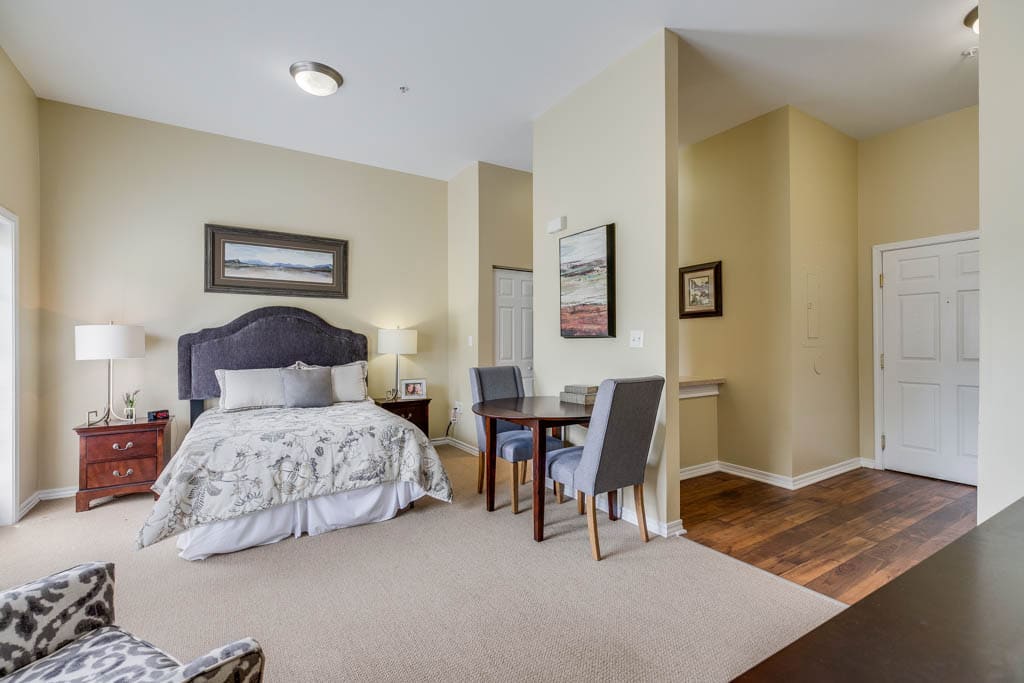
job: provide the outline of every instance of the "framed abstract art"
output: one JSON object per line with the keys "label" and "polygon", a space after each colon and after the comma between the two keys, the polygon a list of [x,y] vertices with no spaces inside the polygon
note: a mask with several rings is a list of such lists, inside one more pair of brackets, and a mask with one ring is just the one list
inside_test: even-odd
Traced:
{"label": "framed abstract art", "polygon": [[565,338],[606,338],[615,336],[615,270],[614,223],[590,229],[561,238],[559,244],[560,304],[560,324],[561,336]]}

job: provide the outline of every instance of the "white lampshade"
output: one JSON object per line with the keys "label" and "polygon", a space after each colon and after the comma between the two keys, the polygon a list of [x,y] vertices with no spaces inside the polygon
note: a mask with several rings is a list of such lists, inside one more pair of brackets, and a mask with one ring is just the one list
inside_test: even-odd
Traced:
{"label": "white lampshade", "polygon": [[93,325],[79,325],[75,327],[75,360],[101,360],[145,357],[145,332],[143,327],[135,325],[97,324]]}
{"label": "white lampshade", "polygon": [[383,354],[389,354],[409,355],[417,353],[417,331],[413,329],[390,329],[380,328],[378,331],[378,339],[377,352]]}

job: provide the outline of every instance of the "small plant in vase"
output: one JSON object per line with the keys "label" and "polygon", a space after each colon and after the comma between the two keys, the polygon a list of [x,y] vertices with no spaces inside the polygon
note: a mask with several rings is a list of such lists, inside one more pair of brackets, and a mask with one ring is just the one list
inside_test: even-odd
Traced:
{"label": "small plant in vase", "polygon": [[124,419],[130,421],[134,421],[136,408],[137,395],[139,394],[140,390],[136,390],[132,392],[127,392],[123,394],[124,407]]}

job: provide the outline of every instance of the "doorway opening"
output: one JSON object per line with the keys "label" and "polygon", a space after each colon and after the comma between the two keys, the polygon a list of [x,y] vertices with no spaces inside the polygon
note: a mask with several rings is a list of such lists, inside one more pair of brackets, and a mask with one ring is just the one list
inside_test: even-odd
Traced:
{"label": "doorway opening", "polygon": [[979,364],[980,240],[977,230],[873,247],[875,376],[874,380],[875,460],[880,468],[971,485],[977,485]]}
{"label": "doorway opening", "polygon": [[522,374],[526,396],[534,396],[533,300],[533,272],[529,270],[494,267],[494,319],[495,323],[494,340],[494,366],[519,365]]}
{"label": "doorway opening", "polygon": [[17,365],[17,255],[18,220],[16,215],[0,206],[0,525],[14,524],[18,518],[18,425],[17,402],[19,380]]}

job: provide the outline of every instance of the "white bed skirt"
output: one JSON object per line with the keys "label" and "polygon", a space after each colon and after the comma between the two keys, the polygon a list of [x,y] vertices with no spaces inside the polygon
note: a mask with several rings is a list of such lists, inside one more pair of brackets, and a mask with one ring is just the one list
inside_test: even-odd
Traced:
{"label": "white bed skirt", "polygon": [[213,555],[233,552],[252,547],[274,543],[290,536],[300,537],[304,532],[312,536],[336,529],[391,519],[402,509],[427,493],[417,484],[410,482],[394,482],[290,503],[234,519],[211,523],[194,528],[180,534],[177,541],[180,557],[189,560],[201,560]]}

